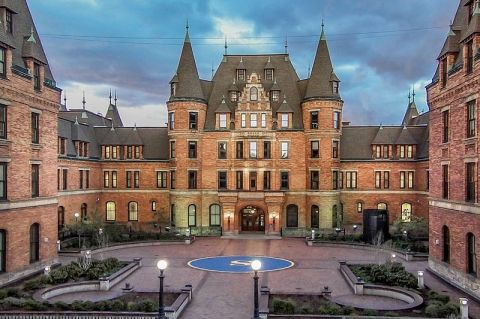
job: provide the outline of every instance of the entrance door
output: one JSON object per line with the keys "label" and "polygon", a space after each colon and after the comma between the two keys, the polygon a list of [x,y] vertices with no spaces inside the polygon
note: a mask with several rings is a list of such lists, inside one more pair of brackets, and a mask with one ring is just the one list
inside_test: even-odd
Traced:
{"label": "entrance door", "polygon": [[241,214],[241,226],[242,231],[257,232],[265,232],[265,213],[261,209],[254,207],[249,206],[241,210],[240,214]]}

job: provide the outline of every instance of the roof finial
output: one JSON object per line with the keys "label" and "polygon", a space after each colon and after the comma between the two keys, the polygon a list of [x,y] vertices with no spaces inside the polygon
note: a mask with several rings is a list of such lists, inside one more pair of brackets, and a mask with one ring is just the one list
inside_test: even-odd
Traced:
{"label": "roof finial", "polygon": [[83,99],[82,102],[84,111],[85,109],[86,102],[85,95],[85,91],[83,91]]}
{"label": "roof finial", "polygon": [[34,35],[34,29],[32,25],[31,30],[31,32],[29,38],[28,37],[27,42],[30,42],[35,44],[36,42]]}
{"label": "roof finial", "polygon": [[450,24],[450,30],[448,34],[448,36],[454,36],[456,35],[454,31],[453,30],[453,22],[451,19]]}
{"label": "roof finial", "polygon": [[415,88],[413,85],[412,92],[412,101],[414,104],[415,100],[415,94],[416,96],[415,92]]}
{"label": "roof finial", "polygon": [[285,49],[285,53],[287,56],[288,52],[288,36],[286,33],[285,37],[285,41],[284,45]]}
{"label": "roof finial", "polygon": [[225,51],[224,55],[227,55],[228,53],[228,42],[227,37],[225,34],[225,38],[224,47]]}
{"label": "roof finial", "polygon": [[117,96],[117,92],[115,89],[114,98],[114,103],[115,101],[114,105],[117,106],[117,99],[118,101]]}
{"label": "roof finial", "polygon": [[307,78],[310,78],[311,70],[311,64],[309,61],[308,69]]}
{"label": "roof finial", "polygon": [[188,34],[189,28],[189,22],[187,17],[186,22],[186,30]]}
{"label": "roof finial", "polygon": [[135,121],[133,131],[137,131],[137,126]]}
{"label": "roof finial", "polygon": [[476,3],[475,9],[473,13],[473,15],[480,15],[480,0],[477,0]]}
{"label": "roof finial", "polygon": [[323,18],[322,17],[322,21],[321,28],[322,26],[321,36],[321,40],[326,40],[326,36],[325,34],[324,27],[325,27]]}
{"label": "roof finial", "polygon": [[112,91],[110,88],[109,101],[109,105],[112,105]]}
{"label": "roof finial", "polygon": [[189,24],[188,19],[187,17],[186,24],[186,31],[185,38],[185,42],[190,42],[189,31]]}
{"label": "roof finial", "polygon": [[211,80],[213,80],[214,74],[215,69],[214,71],[214,65],[212,60],[211,69]]}
{"label": "roof finial", "polygon": [[411,92],[409,88],[408,99],[410,105],[411,102]]}
{"label": "roof finial", "polygon": [[64,105],[66,109],[67,106],[67,91],[65,88],[64,93]]}
{"label": "roof finial", "polygon": [[74,123],[75,125],[79,125],[78,118],[78,116],[75,117],[75,122]]}

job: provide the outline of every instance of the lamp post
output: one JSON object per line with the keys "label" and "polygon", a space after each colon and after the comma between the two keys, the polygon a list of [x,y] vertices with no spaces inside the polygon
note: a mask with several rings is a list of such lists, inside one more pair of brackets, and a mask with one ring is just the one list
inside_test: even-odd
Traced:
{"label": "lamp post", "polygon": [[164,260],[159,260],[157,263],[157,267],[160,271],[159,279],[160,281],[159,293],[158,302],[159,300],[158,317],[160,319],[166,319],[164,306],[163,299],[163,295],[164,275],[164,271],[167,267],[167,262]]}
{"label": "lamp post", "polygon": [[254,315],[253,319],[260,319],[259,314],[259,300],[258,291],[258,279],[259,279],[258,275],[258,271],[261,269],[262,265],[260,261],[259,260],[255,260],[251,263],[251,267],[254,271]]}
{"label": "lamp post", "polygon": [[227,213],[227,217],[228,231],[230,231],[231,216],[231,213]]}
{"label": "lamp post", "polygon": [[81,250],[81,238],[80,231],[79,220],[78,222],[80,215],[77,211],[74,215],[76,224],[77,224],[78,241],[79,250],[80,248]]}
{"label": "lamp post", "polygon": [[275,229],[276,227],[276,222],[277,214],[274,212],[272,215],[273,230],[275,233],[276,229]]}
{"label": "lamp post", "polygon": [[315,231],[313,228],[311,231],[311,239],[314,240],[315,238]]}
{"label": "lamp post", "polygon": [[418,287],[419,289],[423,289],[425,288],[424,281],[424,271],[418,271],[417,273],[418,277],[417,275],[418,283]]}
{"label": "lamp post", "polygon": [[353,231],[355,234],[358,228],[358,225],[354,224],[356,225],[353,225]]}

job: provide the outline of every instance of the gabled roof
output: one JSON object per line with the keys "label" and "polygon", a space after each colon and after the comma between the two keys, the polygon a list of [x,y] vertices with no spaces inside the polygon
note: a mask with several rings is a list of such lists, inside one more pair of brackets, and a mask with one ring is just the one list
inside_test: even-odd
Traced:
{"label": "gabled roof", "polygon": [[285,97],[282,103],[279,108],[278,107],[277,113],[293,113],[293,110],[289,105]]}
{"label": "gabled roof", "polygon": [[215,112],[216,113],[230,113],[231,111],[230,107],[228,106],[226,102],[225,97],[222,100],[222,101],[219,106]]}
{"label": "gabled roof", "polygon": [[144,145],[144,143],[142,139],[139,134],[137,127],[132,128],[117,128],[118,131],[122,139],[122,144],[125,145],[134,145],[138,146],[140,145]]}
{"label": "gabled roof", "polygon": [[376,145],[389,144],[394,144],[398,137],[402,128],[397,126],[392,127],[390,126],[385,126],[387,127],[380,126],[375,137],[371,143],[372,144]]}
{"label": "gabled roof", "polygon": [[123,127],[123,123],[119,113],[118,110],[117,106],[113,104],[110,104],[107,110],[107,112],[105,116],[107,119],[111,119],[113,121],[113,125],[116,127]]}
{"label": "gabled roof", "polygon": [[415,102],[416,101],[411,101],[413,102],[410,102],[407,108],[406,112],[402,121],[402,125],[410,125],[412,120],[419,115]]}
{"label": "gabled roof", "polygon": [[404,126],[401,131],[395,143],[395,144],[400,145],[412,145],[417,144],[417,141],[415,140],[407,127],[408,126]]}

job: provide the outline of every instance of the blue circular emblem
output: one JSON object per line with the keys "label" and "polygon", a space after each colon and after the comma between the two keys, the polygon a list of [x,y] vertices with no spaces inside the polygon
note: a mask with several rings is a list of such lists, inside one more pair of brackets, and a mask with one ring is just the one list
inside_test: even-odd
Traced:
{"label": "blue circular emblem", "polygon": [[193,268],[206,271],[232,273],[249,273],[253,271],[251,267],[252,261],[257,260],[261,261],[262,266],[259,272],[266,272],[284,270],[294,266],[294,262],[285,259],[279,258],[259,256],[218,256],[216,257],[209,257],[197,259],[191,261],[187,264]]}

